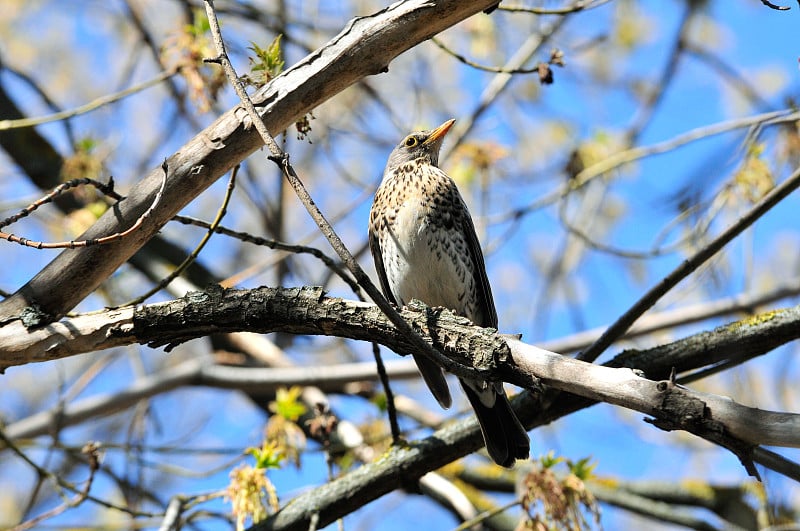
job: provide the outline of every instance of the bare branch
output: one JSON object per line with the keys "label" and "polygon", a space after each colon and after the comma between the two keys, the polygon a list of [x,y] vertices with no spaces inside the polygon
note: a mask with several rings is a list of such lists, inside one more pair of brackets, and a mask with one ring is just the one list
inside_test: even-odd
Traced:
{"label": "bare branch", "polygon": [[[797,295],[800,291],[800,277],[777,286],[770,290],[757,293],[744,293],[722,299],[698,303],[646,315],[637,321],[619,340],[633,339],[657,331],[699,322],[710,319],[740,313],[754,313],[758,307]],[[589,347],[608,327],[599,327],[561,338],[543,342],[537,345],[541,348],[563,354],[574,352]]]}
{"label": "bare branch", "polygon": [[604,350],[625,333],[636,320],[651,307],[665,294],[710,258],[783,199],[800,186],[800,169],[798,169],[782,183],[774,188],[749,210],[746,214],[707,245],[685,260],[665,278],[641,297],[637,302],[611,325],[602,336],[589,347],[578,355],[578,359],[586,361],[594,361]]}
{"label": "bare branch", "polygon": [[[10,440],[36,437],[50,433],[56,423],[62,429],[91,419],[107,415],[129,408],[143,400],[190,385],[212,387],[264,394],[276,392],[280,388],[290,386],[315,386],[320,391],[342,392],[349,385],[365,382],[375,382],[378,378],[374,363],[368,362],[313,367],[249,368],[216,365],[209,359],[187,361],[138,380],[128,387],[106,394],[101,394],[59,406],[56,410],[40,412],[9,424],[5,427],[5,433]],[[412,360],[394,360],[387,364],[387,372],[395,379],[415,379],[420,376]]]}
{"label": "bare branch", "polygon": [[150,80],[143,82],[124,90],[98,98],[88,103],[75,108],[54,113],[44,116],[33,118],[26,118],[7,120],[0,120],[0,131],[14,128],[31,127],[51,122],[64,120],[70,118],[96,110],[104,106],[115,102],[159,84],[175,75],[178,69],[170,69],[162,72]]}
{"label": "bare branch", "polygon": [[[152,203],[135,221],[130,227],[125,230],[94,239],[82,239],[63,242],[52,242],[48,243],[34,241],[11,234],[0,232],[0,238],[11,242],[38,249],[74,249],[109,244],[129,236],[141,227],[147,219],[159,205],[167,180],[167,168],[165,162],[161,185],[154,197]],[[91,179],[77,179],[60,186],[43,198],[35,202],[16,215],[3,221],[0,226],[6,226],[28,215],[39,207],[51,201],[68,188],[82,184],[86,184]],[[113,191],[113,185],[103,185],[98,187],[103,191],[109,190],[112,196],[121,197]],[[95,184],[93,181],[87,184]]]}

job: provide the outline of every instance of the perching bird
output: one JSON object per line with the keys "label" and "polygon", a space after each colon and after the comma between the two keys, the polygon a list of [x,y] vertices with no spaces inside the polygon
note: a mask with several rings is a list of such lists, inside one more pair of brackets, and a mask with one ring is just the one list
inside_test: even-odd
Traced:
{"label": "perching bird", "polygon": [[[497,328],[497,316],[481,250],[470,214],[453,180],[438,167],[438,158],[443,139],[455,121],[451,119],[433,130],[410,133],[390,154],[381,183],[375,195],[369,218],[369,243],[384,295],[399,307],[416,298],[430,306],[448,308],[482,326]],[[529,437],[511,407],[501,384],[460,378],[461,384],[478,418],[488,453],[497,464],[510,468],[516,459],[526,459],[529,454]],[[442,368],[422,355],[415,355],[414,359],[427,385],[441,406],[447,409],[451,404],[451,397]]]}

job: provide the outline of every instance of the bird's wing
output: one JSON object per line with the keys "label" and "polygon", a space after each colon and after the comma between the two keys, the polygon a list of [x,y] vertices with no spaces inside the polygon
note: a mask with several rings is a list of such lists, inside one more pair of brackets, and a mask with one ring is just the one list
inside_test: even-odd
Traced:
{"label": "bird's wing", "polygon": [[454,185],[454,189],[463,207],[462,211],[464,214],[460,224],[465,235],[473,271],[474,279],[478,288],[478,295],[480,299],[478,306],[482,310],[484,321],[474,323],[484,327],[491,327],[496,329],[498,326],[498,320],[490,284],[487,275],[483,254],[477,236],[473,221],[463,199],[458,192]]}
{"label": "bird's wing", "polygon": [[370,249],[378,276],[382,291],[388,300],[396,306],[400,306],[394,296],[389,285],[381,250],[378,235],[377,237],[379,227],[375,225],[381,222],[376,216],[374,220],[371,215],[370,224],[370,228],[368,236],[368,240]]}

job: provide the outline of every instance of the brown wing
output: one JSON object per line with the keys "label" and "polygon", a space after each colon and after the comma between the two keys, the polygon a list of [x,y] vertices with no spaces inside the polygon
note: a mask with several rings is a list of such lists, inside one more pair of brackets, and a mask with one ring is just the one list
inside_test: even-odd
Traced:
{"label": "brown wing", "polygon": [[377,235],[379,228],[379,221],[376,215],[371,212],[370,216],[368,240],[370,249],[378,276],[381,288],[384,295],[388,300],[396,306],[399,306],[398,302],[393,295],[389,285],[381,251],[379,239]]}
{"label": "brown wing", "polygon": [[460,224],[465,236],[472,266],[472,271],[477,288],[477,293],[479,298],[478,305],[484,318],[482,322],[475,322],[478,326],[498,328],[498,320],[490,284],[488,279],[483,255],[473,222],[465,203],[453,184],[455,193],[463,208],[460,212],[464,214]]}

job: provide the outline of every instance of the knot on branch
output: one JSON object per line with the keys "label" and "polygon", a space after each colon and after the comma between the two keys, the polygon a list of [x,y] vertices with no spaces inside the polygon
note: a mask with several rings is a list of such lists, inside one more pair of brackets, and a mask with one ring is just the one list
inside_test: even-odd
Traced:
{"label": "knot on branch", "polygon": [[658,390],[664,394],[662,401],[657,410],[657,418],[644,420],[665,431],[682,430],[690,432],[727,449],[737,456],[749,474],[760,481],[760,477],[752,459],[753,446],[730,435],[727,431],[723,423],[713,418],[711,409],[702,400],[688,395],[670,381],[664,381],[658,383]]}
{"label": "knot on branch", "polygon": [[510,359],[511,351],[505,340],[497,334],[495,329],[478,327],[468,319],[442,307],[430,307],[418,300],[412,300],[407,306],[408,310],[418,312],[418,316],[403,315],[409,319],[411,326],[425,338],[430,337],[431,345],[447,355],[451,359],[460,364],[469,367],[474,367],[477,371],[487,373],[496,369],[498,365],[506,362]]}

